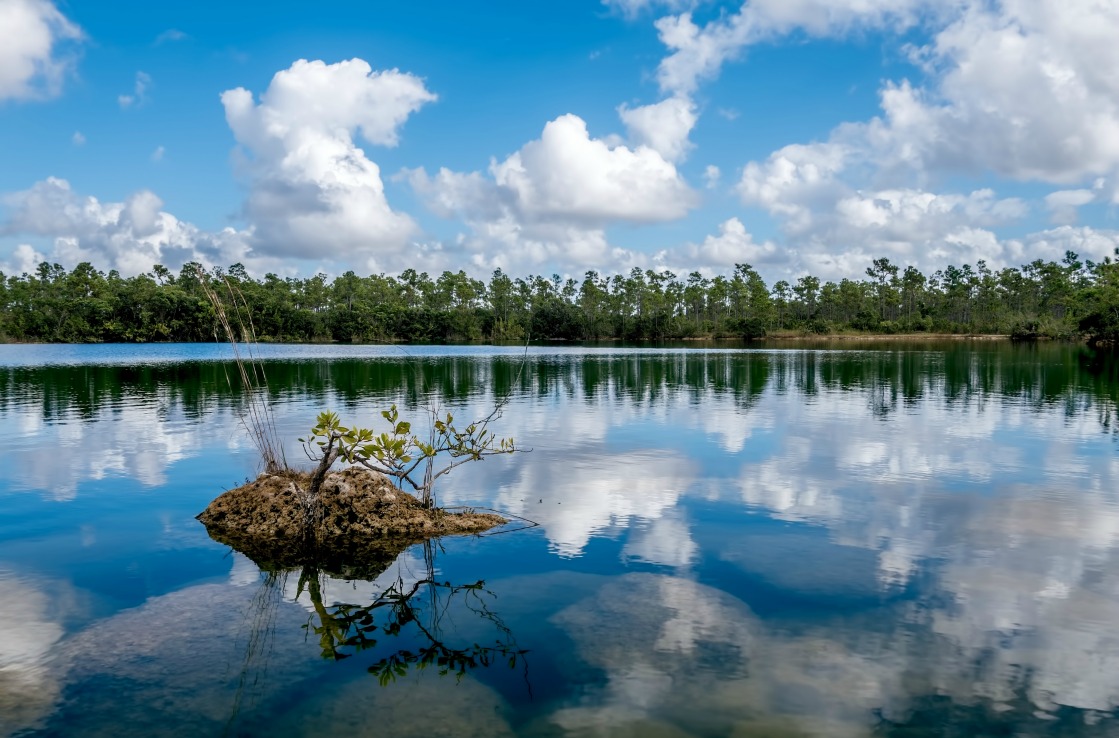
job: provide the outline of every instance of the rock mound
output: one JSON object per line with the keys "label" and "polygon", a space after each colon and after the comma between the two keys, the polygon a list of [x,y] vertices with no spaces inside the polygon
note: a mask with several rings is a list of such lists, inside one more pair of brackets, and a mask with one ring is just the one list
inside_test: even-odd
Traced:
{"label": "rock mound", "polygon": [[341,570],[375,568],[390,562],[409,545],[438,536],[478,533],[508,522],[496,514],[470,512],[454,513],[424,507],[420,501],[394,487],[385,476],[355,466],[327,475],[321,487],[316,514],[309,518],[305,495],[311,475],[305,473],[265,474],[218,497],[198,517],[213,538],[244,553],[267,571],[304,565],[311,556],[319,566]]}

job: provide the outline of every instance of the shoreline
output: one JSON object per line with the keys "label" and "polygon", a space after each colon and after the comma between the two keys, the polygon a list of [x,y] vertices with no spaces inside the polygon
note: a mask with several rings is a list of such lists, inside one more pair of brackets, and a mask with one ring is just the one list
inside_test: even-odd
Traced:
{"label": "shoreline", "polygon": [[[558,339],[543,339],[532,341],[530,345],[566,344],[571,345],[622,344],[638,346],[669,344],[737,343],[746,345],[769,342],[825,342],[829,341],[874,342],[989,341],[1010,341],[1017,340],[1008,334],[910,333],[887,334],[871,333],[847,333],[817,334],[793,332],[780,332],[750,339],[731,336],[694,336],[637,341],[630,341],[618,338],[605,338],[578,340]],[[414,343],[403,341],[382,341],[360,342],[338,341],[272,341],[259,341],[257,345],[381,346],[524,346],[524,342],[506,341],[473,341],[430,343]],[[13,346],[64,346],[109,345],[135,346],[150,345],[200,345],[218,343],[210,341],[68,342],[24,341],[0,340],[0,345]],[[1085,338],[1067,339],[1038,336],[1019,340],[1021,342],[1059,342],[1080,344],[1087,343]]]}
{"label": "shoreline", "polygon": [[[758,340],[767,341],[880,341],[888,342],[893,341],[1008,341],[1013,340],[1009,334],[968,334],[934,333],[879,334],[871,333],[813,334],[789,334],[779,333],[770,335]],[[1027,341],[1051,341],[1056,339],[1044,337],[1038,337]],[[1080,341],[1067,341],[1073,343]]]}

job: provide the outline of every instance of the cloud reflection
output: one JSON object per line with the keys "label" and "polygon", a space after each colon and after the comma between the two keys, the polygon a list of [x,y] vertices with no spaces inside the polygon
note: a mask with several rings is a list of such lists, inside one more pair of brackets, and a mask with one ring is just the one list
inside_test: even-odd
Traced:
{"label": "cloud reflection", "polygon": [[6,736],[39,726],[53,708],[60,695],[60,684],[49,664],[49,656],[63,635],[63,627],[58,621],[59,607],[46,592],[27,579],[0,568],[0,687],[0,736]]}
{"label": "cloud reflection", "polygon": [[[679,498],[694,479],[695,469],[693,463],[680,455],[665,451],[636,451],[607,457],[587,454],[572,458],[534,455],[532,463],[519,467],[517,480],[497,495],[497,507],[534,520],[541,525],[554,551],[562,557],[579,556],[592,537],[627,528],[636,520],[654,521],[675,507]],[[686,528],[677,525],[673,532],[686,534]],[[688,542],[679,544],[685,552],[689,549]]]}
{"label": "cloud reflection", "polygon": [[116,477],[134,480],[149,489],[167,484],[167,471],[170,466],[192,455],[214,441],[214,427],[186,421],[181,416],[168,418],[159,405],[138,403],[98,409],[91,418],[72,417],[55,423],[31,422],[29,413],[18,415],[26,427],[24,437],[15,441],[12,456],[15,463],[5,465],[0,475],[16,488],[42,491],[50,498],[61,501],[73,499],[82,483]]}
{"label": "cloud reflection", "polygon": [[[1014,725],[1016,736],[1048,735],[1061,724],[1068,735],[1086,734],[1076,728],[1099,723],[1097,735],[1107,735],[1117,727],[1113,664],[1096,652],[1090,657],[1085,640],[1043,644],[1023,636],[1022,660],[991,658],[994,641],[963,649],[958,642],[943,642],[944,632],[922,634],[909,625],[878,616],[836,618],[789,627],[759,619],[741,602],[720,591],[689,580],[648,574],[630,574],[612,579],[591,596],[559,612],[552,620],[577,643],[577,659],[604,671],[605,680],[558,707],[548,719],[568,735],[613,735],[656,727],[665,734],[876,736],[889,724],[921,728],[923,706],[932,694],[949,705],[972,709],[975,731],[993,731]],[[969,725],[966,712],[951,717],[953,728],[966,735]],[[923,727],[936,733],[944,724],[930,723]],[[1057,706],[1068,706],[1058,718]]]}

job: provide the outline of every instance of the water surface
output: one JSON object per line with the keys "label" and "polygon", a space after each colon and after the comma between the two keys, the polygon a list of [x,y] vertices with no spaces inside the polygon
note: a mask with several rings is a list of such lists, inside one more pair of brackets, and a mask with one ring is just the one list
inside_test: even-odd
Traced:
{"label": "water surface", "polygon": [[[264,346],[270,399],[289,460],[304,459],[298,441],[322,408],[371,425],[390,402],[418,421],[432,404],[467,419],[506,402],[497,430],[533,451],[460,468],[437,490],[442,504],[494,507],[539,522],[538,528],[409,548],[388,571],[356,581],[334,572],[263,573],[250,560],[211,540],[194,517],[214,496],[258,473],[258,459],[239,420],[244,400],[229,388],[228,348],[217,346],[0,346],[0,585],[0,735],[509,735],[876,736],[1115,735],[1119,730],[1119,452],[1115,431],[1119,377],[1112,357],[1069,346],[953,343],[807,349],[544,347],[539,348]],[[403,606],[369,609],[391,587],[421,593]]]}

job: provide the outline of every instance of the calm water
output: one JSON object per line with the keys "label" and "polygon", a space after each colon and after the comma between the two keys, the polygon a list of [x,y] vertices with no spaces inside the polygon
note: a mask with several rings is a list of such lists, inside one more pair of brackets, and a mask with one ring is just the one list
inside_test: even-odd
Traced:
{"label": "calm water", "polygon": [[[229,391],[221,346],[0,346],[0,735],[216,735],[1119,736],[1119,377],[1113,360],[1076,347],[958,344],[765,350],[533,348],[524,363],[516,348],[265,347],[271,399],[289,459],[303,458],[297,440],[322,408],[371,424],[392,401],[410,416],[435,403],[463,418],[487,413],[499,397],[509,400],[497,429],[533,451],[460,468],[437,490],[442,504],[493,507],[535,520],[539,527],[412,548],[370,582],[316,572],[264,573],[246,557],[212,541],[194,517],[216,495],[256,474],[258,460],[239,422],[240,399]],[[383,593],[416,589],[416,596],[385,608]]]}

